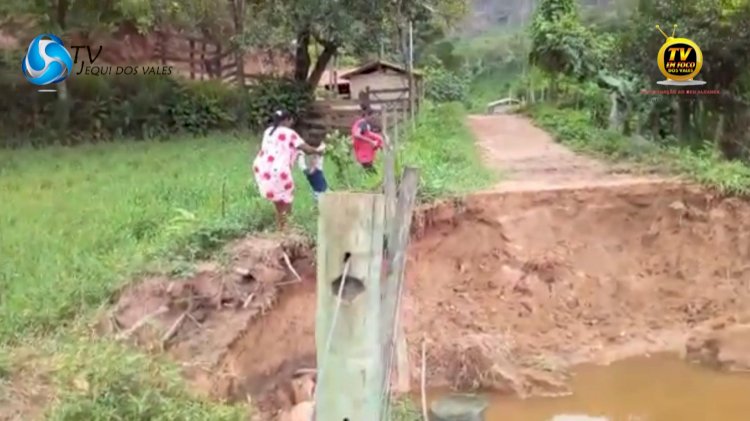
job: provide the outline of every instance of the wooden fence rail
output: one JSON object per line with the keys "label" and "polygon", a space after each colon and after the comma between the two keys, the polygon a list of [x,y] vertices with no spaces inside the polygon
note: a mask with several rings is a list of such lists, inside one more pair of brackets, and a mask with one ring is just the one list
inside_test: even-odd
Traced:
{"label": "wooden fence rail", "polygon": [[[321,140],[328,134],[336,130],[343,133],[348,133],[353,123],[361,114],[361,104],[367,104],[380,115],[387,113],[390,124],[394,127],[403,126],[412,114],[411,105],[408,96],[408,88],[389,88],[390,89],[367,90],[368,96],[359,98],[357,101],[338,99],[322,100],[315,102],[302,118],[302,122],[299,128],[305,138]],[[406,92],[407,96],[395,99],[381,98],[380,95]],[[415,101],[415,115],[418,111],[421,101]]]}

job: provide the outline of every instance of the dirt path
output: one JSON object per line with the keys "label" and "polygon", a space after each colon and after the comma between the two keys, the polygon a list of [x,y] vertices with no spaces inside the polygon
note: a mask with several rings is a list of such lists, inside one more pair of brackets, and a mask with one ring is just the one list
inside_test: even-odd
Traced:
{"label": "dirt path", "polygon": [[469,125],[477,139],[479,145],[484,151],[484,157],[487,164],[504,172],[504,180],[492,191],[519,191],[642,183],[657,181],[652,178],[638,177],[628,174],[623,170],[574,153],[558,143],[547,133],[534,125],[529,119],[518,115],[470,116]]}

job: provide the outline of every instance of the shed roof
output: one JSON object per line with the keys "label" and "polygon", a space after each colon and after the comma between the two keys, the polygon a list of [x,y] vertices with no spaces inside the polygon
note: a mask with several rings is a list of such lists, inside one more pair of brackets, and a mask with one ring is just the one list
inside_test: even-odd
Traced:
{"label": "shed roof", "polygon": [[341,69],[325,70],[320,79],[318,85],[321,86],[326,86],[331,84],[332,76],[336,74],[337,85],[348,85],[350,81],[346,80],[342,80],[342,74],[345,74],[355,69],[351,68],[343,68]]}
{"label": "shed roof", "polygon": [[[367,63],[340,75],[339,77],[343,79],[349,79],[354,76],[362,74],[370,73],[380,68],[388,68],[401,73],[408,74],[408,70],[397,64],[382,60],[376,60]],[[414,70],[413,74],[419,78],[423,75],[418,71]]]}

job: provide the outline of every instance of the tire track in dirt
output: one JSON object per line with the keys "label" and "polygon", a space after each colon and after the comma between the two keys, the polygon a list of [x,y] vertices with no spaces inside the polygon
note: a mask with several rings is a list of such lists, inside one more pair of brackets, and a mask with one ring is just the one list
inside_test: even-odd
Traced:
{"label": "tire track in dirt", "polygon": [[653,177],[637,177],[624,171],[593,159],[576,154],[558,143],[545,131],[537,127],[526,117],[512,114],[498,114],[500,115],[469,116],[469,126],[476,138],[478,144],[483,151],[483,157],[487,165],[503,171],[504,179],[492,191],[530,191],[564,188],[573,188],[657,182],[661,180]]}

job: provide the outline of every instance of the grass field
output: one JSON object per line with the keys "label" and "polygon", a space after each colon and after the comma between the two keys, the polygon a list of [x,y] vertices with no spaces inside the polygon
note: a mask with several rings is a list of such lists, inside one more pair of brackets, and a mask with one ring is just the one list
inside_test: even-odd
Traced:
{"label": "grass field", "polygon": [[[228,239],[251,231],[274,229],[272,205],[260,198],[250,174],[250,163],[258,144],[257,136],[238,137],[217,135],[211,137],[167,142],[134,142],[36,150],[0,151],[0,289],[0,346],[15,346],[36,337],[50,355],[59,355],[54,365],[62,398],[57,408],[57,419],[134,419],[145,415],[136,408],[148,408],[151,419],[189,419],[175,408],[187,406],[185,396],[174,388],[171,373],[148,357],[98,338],[86,338],[71,326],[104,303],[118,287],[145,269],[179,271],[187,268],[195,259],[207,257]],[[468,191],[493,181],[490,173],[481,168],[469,131],[463,124],[464,112],[460,106],[450,104],[426,109],[417,128],[399,150],[399,163],[422,168],[422,192],[428,197]],[[317,214],[306,182],[297,171],[297,193],[292,221],[307,233],[314,232]],[[365,176],[354,164],[344,169],[348,180],[356,189],[377,185],[378,180]],[[73,373],[88,372],[98,382],[95,389],[82,394],[71,388]],[[14,357],[0,359],[0,378],[14,370]],[[333,190],[341,185],[328,161],[326,170]],[[165,413],[156,411],[160,397],[175,407]],[[193,420],[206,415],[197,402]],[[219,406],[216,413],[227,414],[234,410]]]}

